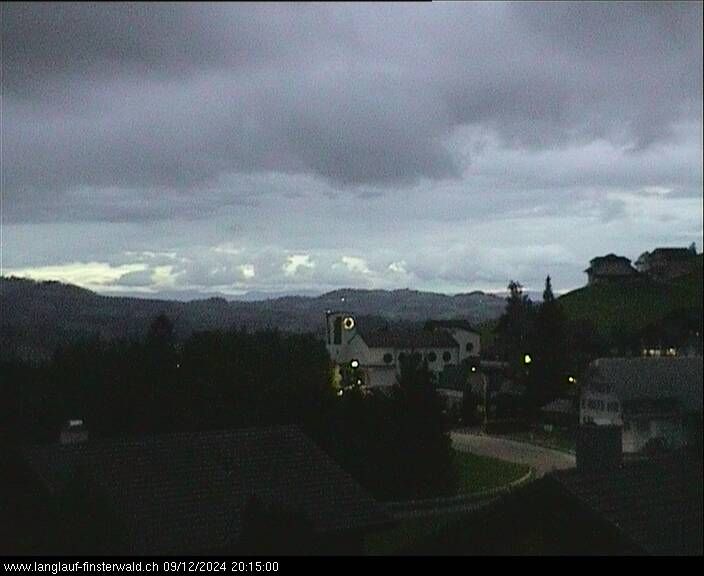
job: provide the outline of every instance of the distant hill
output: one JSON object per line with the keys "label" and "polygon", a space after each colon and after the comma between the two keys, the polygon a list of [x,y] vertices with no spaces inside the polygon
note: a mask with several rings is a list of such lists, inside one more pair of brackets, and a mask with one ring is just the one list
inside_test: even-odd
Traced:
{"label": "distant hill", "polygon": [[693,317],[702,318],[703,276],[702,255],[699,255],[696,268],[692,273],[667,283],[655,281],[643,276],[625,281],[587,286],[562,295],[558,300],[569,319],[576,320],[590,320],[603,336],[609,337],[616,333],[632,334],[640,331],[648,326],[656,324],[675,312],[684,312]]}
{"label": "distant hill", "polygon": [[36,282],[25,279],[0,277],[0,334],[2,346],[0,353],[3,357],[18,355],[24,358],[44,358],[59,345],[88,336],[99,336],[104,338],[139,337],[144,335],[152,319],[161,312],[173,319],[178,336],[184,337],[195,330],[219,329],[237,326],[252,330],[270,328],[296,332],[311,331],[323,336],[324,314],[327,309],[343,309],[360,316],[379,317],[398,322],[420,322],[429,319],[463,318],[476,325],[502,315],[505,305],[504,299],[480,291],[452,296],[412,290],[364,290],[350,289],[338,290],[318,296],[288,296],[258,301],[228,301],[221,297],[183,302],[178,301],[105,296],[71,285],[54,282]]}

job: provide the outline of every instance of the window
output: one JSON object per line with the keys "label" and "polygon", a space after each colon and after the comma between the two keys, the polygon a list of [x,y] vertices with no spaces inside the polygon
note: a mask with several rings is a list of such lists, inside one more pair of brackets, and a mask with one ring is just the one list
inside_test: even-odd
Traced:
{"label": "window", "polygon": [[383,355],[383,360],[386,364],[390,364],[393,360],[393,356],[391,353],[387,353]]}
{"label": "window", "polygon": [[474,346],[472,342],[467,342],[466,346],[465,347],[467,353],[472,352],[474,348]]}
{"label": "window", "polygon": [[443,359],[445,363],[450,362],[451,358],[451,355],[449,351],[445,351],[443,354]]}
{"label": "window", "polygon": [[437,356],[435,352],[430,352],[427,356],[427,360],[430,362],[434,362],[437,360]]}

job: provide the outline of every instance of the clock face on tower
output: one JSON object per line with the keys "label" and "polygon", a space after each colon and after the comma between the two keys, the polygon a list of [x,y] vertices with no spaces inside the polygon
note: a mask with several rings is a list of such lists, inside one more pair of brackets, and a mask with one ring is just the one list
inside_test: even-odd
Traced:
{"label": "clock face on tower", "polygon": [[349,316],[344,318],[343,322],[343,326],[346,330],[350,330],[354,328],[355,323],[353,318]]}

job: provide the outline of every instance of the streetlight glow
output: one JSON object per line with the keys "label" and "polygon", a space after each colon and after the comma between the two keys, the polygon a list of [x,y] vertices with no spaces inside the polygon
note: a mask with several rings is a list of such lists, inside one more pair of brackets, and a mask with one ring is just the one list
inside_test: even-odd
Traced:
{"label": "streetlight glow", "polygon": [[357,359],[353,359],[350,363],[350,366],[354,369],[358,368],[359,366],[359,362]]}
{"label": "streetlight glow", "polygon": [[525,365],[526,364],[530,364],[532,361],[532,359],[530,355],[529,354],[525,354],[523,360]]}

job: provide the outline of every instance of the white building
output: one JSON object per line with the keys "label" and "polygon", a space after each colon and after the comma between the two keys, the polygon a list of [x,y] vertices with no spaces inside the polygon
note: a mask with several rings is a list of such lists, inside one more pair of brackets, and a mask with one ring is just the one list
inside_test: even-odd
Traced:
{"label": "white building", "polygon": [[327,338],[327,348],[332,359],[338,367],[347,365],[356,369],[364,385],[371,387],[383,387],[395,384],[401,361],[405,355],[417,355],[421,360],[425,360],[431,372],[438,375],[447,367],[460,365],[467,360],[480,357],[480,335],[465,321],[437,321],[429,322],[424,329],[402,330],[388,328],[365,332],[358,324],[354,315],[346,312],[327,312],[326,316]]}
{"label": "white building", "polygon": [[580,424],[612,425],[623,426],[621,407],[618,398],[614,392],[588,389],[585,389],[580,396],[579,419]]}
{"label": "white building", "polygon": [[701,440],[702,430],[702,357],[643,357],[637,358],[600,358],[591,364],[586,379],[587,383],[580,396],[580,424],[593,423],[599,425],[622,425],[623,452],[640,452],[651,444],[658,444],[667,448],[677,448]]}

